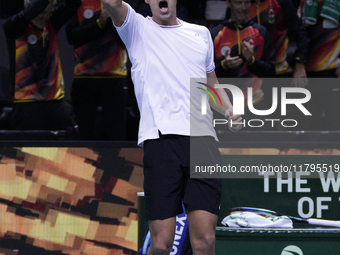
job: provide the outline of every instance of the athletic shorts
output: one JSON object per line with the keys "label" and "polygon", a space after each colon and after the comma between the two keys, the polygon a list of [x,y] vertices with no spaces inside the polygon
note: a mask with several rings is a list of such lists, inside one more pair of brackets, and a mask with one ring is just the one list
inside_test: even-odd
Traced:
{"label": "athletic shorts", "polygon": [[190,178],[190,161],[192,166],[196,164],[203,165],[201,164],[212,165],[221,164],[221,156],[214,138],[209,136],[199,137],[194,137],[175,135],[161,135],[159,139],[148,140],[144,142],[144,186],[146,209],[146,220],[160,220],[174,217],[183,212],[182,203],[187,207],[188,205],[192,206],[196,209],[204,210],[219,215],[222,187],[221,180],[217,178]]}

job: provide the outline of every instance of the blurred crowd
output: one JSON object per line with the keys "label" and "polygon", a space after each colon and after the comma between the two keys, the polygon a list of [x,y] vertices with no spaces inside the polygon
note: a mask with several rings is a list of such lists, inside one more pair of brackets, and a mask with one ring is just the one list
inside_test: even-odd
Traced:
{"label": "blurred crowd", "polygon": [[[0,3],[0,18],[4,20],[3,30],[6,38],[0,38],[7,43],[10,67],[0,66],[0,101],[2,108],[0,119],[0,130],[69,130],[73,139],[90,140],[110,140],[115,141],[136,140],[139,116],[138,108],[134,98],[132,82],[130,76],[130,64],[126,50],[100,0],[5,0]],[[339,83],[340,71],[340,27],[339,23],[340,9],[340,0],[178,0],[178,19],[206,26],[210,31],[214,42],[216,73],[219,78],[245,78],[240,87],[244,92],[246,111],[243,119],[261,119],[249,110],[249,104],[260,110],[269,109],[273,103],[272,88],[289,85],[293,88],[308,89],[313,97],[304,105],[313,116],[306,116],[296,107],[288,108],[285,118],[298,119],[300,123],[297,130],[340,130],[340,87]],[[60,56],[58,33],[61,29],[65,29],[67,41],[74,49],[74,54],[67,59],[74,64],[72,84],[65,84]],[[151,16],[150,7],[142,0],[126,0],[137,12],[144,16]],[[281,125],[273,125],[269,127],[265,125],[257,130],[289,130]],[[70,99],[65,98],[65,86],[70,86]],[[279,119],[281,113],[275,112],[269,117]],[[290,82],[276,83],[270,79],[278,79]],[[321,83],[319,78],[330,78]],[[249,88],[252,94],[248,94]]]}

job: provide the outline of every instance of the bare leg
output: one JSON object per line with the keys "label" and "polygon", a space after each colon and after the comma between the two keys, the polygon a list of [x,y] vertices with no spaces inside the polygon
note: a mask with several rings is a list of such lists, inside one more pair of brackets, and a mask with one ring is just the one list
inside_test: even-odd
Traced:
{"label": "bare leg", "polygon": [[148,252],[148,255],[169,255],[171,251],[173,245],[175,233],[176,223],[176,217],[166,219],[162,220],[157,220],[149,221],[149,226],[151,237],[151,243],[150,248]]}
{"label": "bare leg", "polygon": [[209,212],[202,210],[196,210],[189,206],[188,211],[188,222],[189,226],[190,240],[193,252],[194,255],[215,255],[215,235],[216,227],[218,216]]}

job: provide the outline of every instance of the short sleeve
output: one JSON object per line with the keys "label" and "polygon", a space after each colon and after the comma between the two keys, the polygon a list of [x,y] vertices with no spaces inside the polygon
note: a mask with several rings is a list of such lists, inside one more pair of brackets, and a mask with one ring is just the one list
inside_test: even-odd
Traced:
{"label": "short sleeve", "polygon": [[145,18],[141,15],[135,12],[135,11],[127,2],[128,8],[128,13],[126,19],[123,24],[119,27],[115,26],[118,33],[120,37],[124,43],[128,51],[132,46],[132,43],[137,41],[138,40],[138,36],[140,36],[142,32],[142,29],[145,23]]}
{"label": "short sleeve", "polygon": [[206,29],[206,34],[208,45],[208,50],[206,62],[206,72],[209,73],[213,72],[215,70],[214,55],[214,48],[212,39],[210,33],[208,29]]}

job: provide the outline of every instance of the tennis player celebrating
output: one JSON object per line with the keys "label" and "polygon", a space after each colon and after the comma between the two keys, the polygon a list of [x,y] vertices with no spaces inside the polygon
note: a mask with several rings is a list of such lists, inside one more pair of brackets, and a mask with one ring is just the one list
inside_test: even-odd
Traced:
{"label": "tennis player celebrating", "polygon": [[[151,246],[148,254],[170,254],[175,234],[176,220],[175,216],[182,212],[182,200],[187,209],[191,245],[195,254],[214,255],[215,230],[221,195],[221,183],[219,179],[198,179],[190,178],[190,145],[194,148],[192,141],[196,141],[200,144],[204,143],[204,155],[213,166],[220,162],[220,156],[216,141],[216,135],[212,125],[212,115],[209,108],[208,121],[202,122],[200,137],[190,137],[190,98],[192,94],[190,90],[190,78],[210,78],[215,85],[217,81],[214,70],[213,53],[213,44],[208,30],[204,27],[181,21],[176,16],[177,0],[145,0],[151,6],[152,16],[145,18],[137,13],[126,3],[121,0],[102,0],[115,25],[120,36],[127,48],[132,65],[132,77],[135,87],[135,92],[141,115],[138,144],[144,146],[144,187],[146,203],[146,217],[148,221],[151,235]],[[232,114],[232,106],[227,95],[223,89],[216,89],[223,102],[217,110],[229,119],[239,123],[241,117]],[[233,130],[241,129],[239,125],[229,127]]]}

